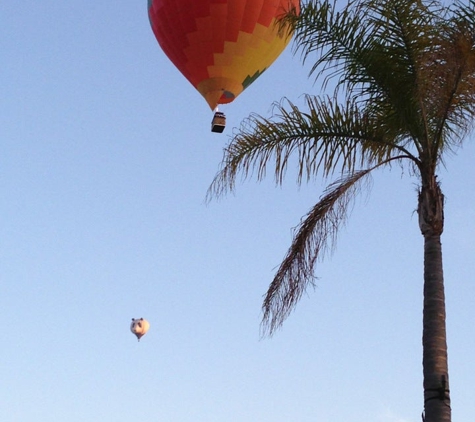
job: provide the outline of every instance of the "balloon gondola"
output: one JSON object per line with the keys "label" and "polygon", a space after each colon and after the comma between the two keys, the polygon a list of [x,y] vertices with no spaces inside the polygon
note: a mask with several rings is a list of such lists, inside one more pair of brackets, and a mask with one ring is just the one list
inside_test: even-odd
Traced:
{"label": "balloon gondola", "polygon": [[[148,0],[148,14],[151,27],[159,44],[166,55],[176,67],[204,98],[212,110],[216,110],[218,105],[230,103],[250,85],[273,63],[286,47],[290,40],[289,34],[279,30],[278,20],[291,10],[299,11],[299,0]],[[212,122],[212,131],[220,133],[224,130],[225,122],[224,112],[215,112]]]}
{"label": "balloon gondola", "polygon": [[212,122],[212,126],[211,131],[217,133],[222,133],[224,130],[226,122],[226,118],[223,112],[216,111],[213,117]]}

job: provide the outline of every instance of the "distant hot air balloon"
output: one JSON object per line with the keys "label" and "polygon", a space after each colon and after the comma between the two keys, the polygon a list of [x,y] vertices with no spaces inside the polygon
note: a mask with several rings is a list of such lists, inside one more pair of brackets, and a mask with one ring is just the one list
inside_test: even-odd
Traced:
{"label": "distant hot air balloon", "polygon": [[[202,95],[213,111],[220,104],[230,103],[274,62],[291,40],[286,34],[279,33],[277,20],[293,8],[299,10],[299,0],[148,0],[148,13],[151,26],[161,48],[177,68]],[[217,127],[212,130],[220,133],[224,128],[224,115],[219,112]]]}
{"label": "distant hot air balloon", "polygon": [[131,318],[133,319],[132,320],[130,327],[131,332],[137,336],[138,341],[140,341],[140,338],[146,334],[149,329],[150,325],[148,321],[142,318],[138,319]]}

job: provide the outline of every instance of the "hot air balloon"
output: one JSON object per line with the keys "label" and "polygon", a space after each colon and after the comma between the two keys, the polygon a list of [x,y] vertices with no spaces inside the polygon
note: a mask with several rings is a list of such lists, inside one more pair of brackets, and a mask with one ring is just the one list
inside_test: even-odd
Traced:
{"label": "hot air balloon", "polygon": [[131,318],[133,319],[132,320],[130,327],[131,332],[137,336],[138,341],[140,341],[140,338],[146,334],[149,329],[150,325],[148,321],[142,318],[138,319]]}
{"label": "hot air balloon", "polygon": [[[290,37],[278,29],[277,20],[292,9],[299,11],[299,0],[148,0],[148,13],[151,26],[159,44],[167,56],[178,69],[204,98],[212,110],[217,110],[218,105],[230,103],[274,62],[290,41]],[[213,119],[212,132],[223,132],[225,123],[225,115],[219,111]]]}

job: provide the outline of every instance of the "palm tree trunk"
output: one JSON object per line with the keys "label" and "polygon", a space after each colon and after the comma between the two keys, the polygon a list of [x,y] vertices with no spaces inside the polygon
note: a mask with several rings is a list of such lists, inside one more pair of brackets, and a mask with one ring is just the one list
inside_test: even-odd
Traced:
{"label": "palm tree trunk", "polygon": [[440,239],[443,229],[443,208],[444,198],[435,177],[430,177],[427,183],[423,183],[419,197],[419,204],[418,209],[420,229],[424,237],[424,291],[423,314],[423,377],[425,422],[451,422],[451,415],[448,368],[446,332],[446,318],[444,284],[442,260],[442,248]]}
{"label": "palm tree trunk", "polygon": [[425,235],[424,240],[424,294],[423,327],[423,371],[425,422],[451,422],[451,416],[446,336],[445,311],[445,300],[440,235]]}

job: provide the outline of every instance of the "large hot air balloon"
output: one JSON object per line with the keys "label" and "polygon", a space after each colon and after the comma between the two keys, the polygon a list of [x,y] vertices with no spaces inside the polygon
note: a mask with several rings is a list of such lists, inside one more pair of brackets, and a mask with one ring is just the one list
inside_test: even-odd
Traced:
{"label": "large hot air balloon", "polygon": [[[202,95],[212,110],[216,109],[218,105],[231,102],[272,64],[288,44],[290,37],[278,31],[277,19],[293,8],[299,11],[299,0],[148,0],[148,13],[151,26],[161,48],[177,68]],[[222,124],[212,130],[222,132],[224,125],[224,115],[218,113],[218,117],[223,119]]]}
{"label": "large hot air balloon", "polygon": [[136,319],[132,318],[132,321],[130,327],[131,332],[136,335],[136,336],[139,342],[140,338],[146,334],[149,329],[150,325],[148,321],[142,318],[138,319]]}

